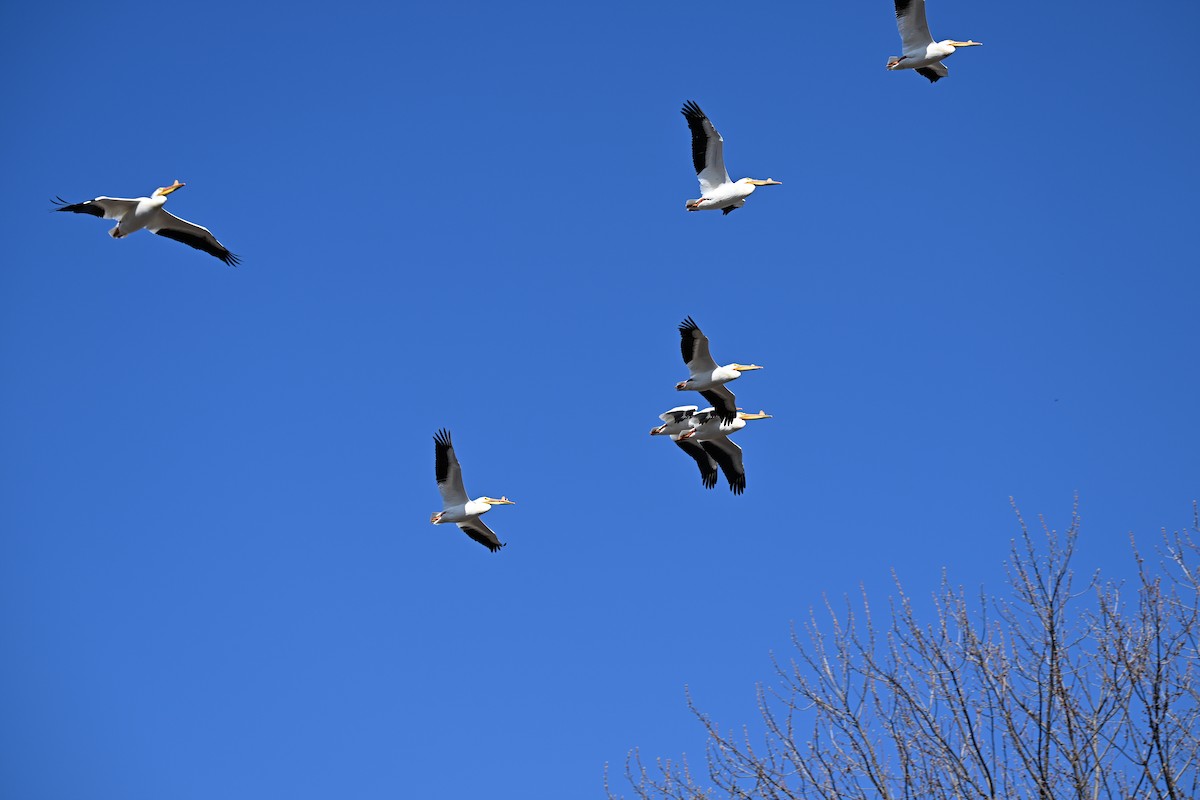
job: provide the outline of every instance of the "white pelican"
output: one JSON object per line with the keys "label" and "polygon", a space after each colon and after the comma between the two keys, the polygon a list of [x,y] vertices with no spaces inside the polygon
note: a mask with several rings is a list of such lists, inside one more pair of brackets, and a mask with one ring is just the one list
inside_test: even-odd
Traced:
{"label": "white pelican", "polygon": [[718,473],[718,465],[698,442],[686,439],[695,433],[690,420],[697,410],[697,406],[681,406],[669,410],[658,417],[665,423],[649,431],[651,435],[667,435],[688,455],[696,462],[699,468],[703,486],[710,489],[715,487]]}
{"label": "white pelican", "polygon": [[958,47],[981,46],[979,42],[948,40],[934,42],[926,20],[925,0],[894,0],[898,28],[902,39],[903,56],[890,56],[887,65],[887,70],[913,69],[932,83],[948,75],[948,69],[940,62],[954,53]]}
{"label": "white pelican", "polygon": [[111,237],[119,239],[144,228],[158,235],[170,238],[215,256],[230,266],[236,266],[241,260],[221,244],[208,229],[181,219],[165,211],[163,207],[169,194],[186,185],[176,180],[171,186],[157,188],[150,197],[126,199],[102,196],[81,203],[69,204],[60,197],[56,199],[58,206],[57,211],[88,214],[106,219],[118,220],[117,225],[108,232]]}
{"label": "white pelican", "polygon": [[676,384],[675,388],[680,391],[697,391],[716,408],[719,416],[726,422],[734,420],[737,411],[735,396],[724,384],[741,377],[741,372],[762,369],[759,365],[734,363],[720,367],[710,355],[708,339],[689,315],[679,326],[683,359],[689,370],[690,378]]}
{"label": "white pelican", "polygon": [[[692,430],[680,434],[677,443],[696,442],[711,459],[719,465],[727,480],[732,493],[740,495],[745,489],[746,481],[741,448],[727,437],[747,426],[747,421],[771,417],[763,411],[753,414],[741,412],[730,422],[724,422],[712,408],[697,412],[691,418]],[[705,468],[701,465],[702,474]]]}
{"label": "white pelican", "polygon": [[453,522],[472,539],[487,547],[490,551],[495,552],[505,545],[487,525],[481,521],[480,516],[491,510],[492,506],[515,504],[505,497],[496,499],[484,496],[474,500],[469,499],[463,484],[460,465],[454,451],[449,431],[442,429],[434,436],[435,446],[435,471],[438,487],[443,499],[443,510],[432,515],[430,520],[433,525]]}
{"label": "white pelican", "polygon": [[778,185],[782,183],[770,179],[762,180],[743,178],[735,182],[730,179],[723,160],[723,139],[704,113],[694,101],[687,101],[682,110],[691,132],[693,160],[702,195],[699,199],[686,201],[687,211],[719,209],[726,215],[743,206],[747,197],[759,186]]}

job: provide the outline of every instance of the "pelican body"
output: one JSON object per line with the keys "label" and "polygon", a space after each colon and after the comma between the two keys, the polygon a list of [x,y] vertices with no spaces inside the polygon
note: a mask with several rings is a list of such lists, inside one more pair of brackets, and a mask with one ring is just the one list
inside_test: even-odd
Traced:
{"label": "pelican body", "polygon": [[216,257],[228,265],[236,266],[241,260],[221,244],[208,229],[177,217],[164,210],[168,195],[186,185],[176,180],[171,186],[157,188],[150,197],[130,198],[115,198],[103,196],[79,203],[71,204],[59,198],[57,211],[87,214],[105,219],[114,219],[118,222],[108,233],[115,239],[121,239],[142,229],[175,240]]}
{"label": "pelican body", "polygon": [[764,180],[745,178],[733,182],[730,178],[723,161],[723,139],[706,115],[694,101],[687,101],[682,110],[692,135],[693,161],[702,194],[701,198],[686,201],[686,211],[713,210],[722,210],[726,215],[743,206],[747,198],[760,186],[782,184],[769,178]]}
{"label": "pelican body", "polygon": [[496,535],[480,518],[496,505],[516,504],[505,497],[497,499],[485,496],[470,500],[463,485],[460,465],[454,451],[449,431],[442,429],[434,436],[435,446],[435,476],[443,502],[443,510],[431,515],[430,522],[435,525],[449,523],[454,523],[471,538],[494,552],[505,546]]}
{"label": "pelican body", "polygon": [[933,83],[948,75],[948,69],[941,62],[962,47],[981,46],[979,42],[950,40],[934,41],[928,27],[925,10],[925,0],[894,0],[898,29],[902,38],[903,56],[890,56],[885,68],[892,70],[912,69]]}

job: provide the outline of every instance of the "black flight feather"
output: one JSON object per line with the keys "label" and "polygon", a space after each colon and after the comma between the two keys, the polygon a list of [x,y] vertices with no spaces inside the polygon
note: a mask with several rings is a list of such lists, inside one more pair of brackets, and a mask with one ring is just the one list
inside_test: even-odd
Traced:
{"label": "black flight feather", "polygon": [[449,431],[443,428],[434,435],[435,447],[435,472],[437,484],[445,483],[448,479],[449,461],[449,452],[452,447],[451,437]]}
{"label": "black flight feather", "polygon": [[746,483],[744,471],[739,474],[736,465],[732,456],[711,442],[702,442],[701,444],[704,449],[720,467],[726,478],[733,493],[739,495],[743,493]]}
{"label": "black flight feather", "polygon": [[208,241],[203,237],[194,235],[188,232],[164,227],[152,232],[162,236],[177,241],[214,256],[223,261],[227,265],[236,267],[240,261],[240,258],[225,248]]}
{"label": "black flight feather", "polygon": [[703,124],[707,117],[697,104],[693,101],[687,101],[680,112],[684,115],[691,132],[693,162],[697,175],[706,168],[706,155],[708,140],[708,134]]}
{"label": "black flight feather", "polygon": [[701,391],[700,394],[713,406],[716,414],[723,423],[730,423],[736,418],[737,410],[735,403],[730,403],[729,399],[713,391]]}
{"label": "black flight feather", "polygon": [[694,356],[695,344],[697,338],[697,334],[702,335],[698,326],[689,315],[678,327],[681,337],[681,351],[683,359],[686,364],[690,362]]}
{"label": "black flight feather", "polygon": [[460,529],[472,539],[488,548],[492,552],[498,552],[500,548],[506,546],[506,543],[493,542],[487,535],[485,531],[460,525]]}
{"label": "black flight feather", "polygon": [[716,464],[699,443],[688,440],[679,440],[675,443],[696,462],[699,468],[704,488],[712,489],[716,486],[718,472]]}
{"label": "black flight feather", "polygon": [[91,201],[87,201],[80,203],[71,204],[59,197],[51,201],[60,207],[52,210],[64,212],[81,213],[103,218],[105,213],[103,209]]}

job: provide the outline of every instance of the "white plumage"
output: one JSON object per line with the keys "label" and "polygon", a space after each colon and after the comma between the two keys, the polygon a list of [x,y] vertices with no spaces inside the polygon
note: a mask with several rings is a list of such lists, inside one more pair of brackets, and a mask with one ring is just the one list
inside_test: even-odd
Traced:
{"label": "white plumage", "polygon": [[708,339],[689,315],[679,326],[682,357],[689,370],[690,378],[675,384],[678,391],[697,391],[716,408],[719,416],[727,422],[734,419],[737,411],[735,395],[724,384],[740,378],[742,372],[762,369],[759,365],[733,363],[723,366],[718,365],[710,354]]}
{"label": "white plumage", "polygon": [[481,515],[491,510],[492,506],[514,504],[505,497],[496,499],[484,496],[471,501],[464,487],[460,465],[454,451],[449,431],[442,429],[434,436],[435,446],[435,475],[443,503],[443,511],[433,514],[430,520],[432,524],[454,523],[471,538],[494,552],[505,546],[491,529],[480,519]]}
{"label": "white plumage", "polygon": [[760,180],[748,178],[731,181],[723,161],[723,140],[709,119],[694,101],[687,101],[682,111],[691,132],[693,160],[702,195],[699,199],[687,201],[685,208],[689,211],[721,209],[725,215],[743,206],[747,197],[759,186],[782,185],[773,179]]}
{"label": "white plumage", "polygon": [[113,198],[104,196],[72,205],[57,197],[58,211],[87,214],[101,218],[118,220],[117,224],[109,232],[110,236],[120,239],[142,229],[177,241],[215,256],[230,266],[236,266],[241,260],[221,244],[208,229],[172,215],[163,208],[169,194],[184,186],[181,182],[175,181],[171,186],[158,188],[150,197],[132,198]]}
{"label": "white plumage", "polygon": [[746,489],[746,479],[741,448],[728,437],[745,427],[748,421],[771,417],[762,411],[755,414],[739,413],[730,421],[723,421],[713,407],[696,412],[693,407],[680,407],[659,415],[667,424],[651,430],[651,435],[667,435],[698,464],[704,487],[715,488],[718,466],[725,476],[732,492],[739,495]]}
{"label": "white plumage", "polygon": [[953,54],[958,47],[979,46],[979,42],[948,40],[934,42],[926,20],[925,0],[894,0],[898,29],[902,39],[903,56],[890,56],[886,66],[888,70],[912,69],[933,83],[948,75],[948,69],[940,61]]}

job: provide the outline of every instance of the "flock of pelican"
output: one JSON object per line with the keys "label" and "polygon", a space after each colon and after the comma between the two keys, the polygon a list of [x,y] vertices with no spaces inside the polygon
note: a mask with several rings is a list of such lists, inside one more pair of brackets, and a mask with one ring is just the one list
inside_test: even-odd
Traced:
{"label": "flock of pelican", "polygon": [[[759,365],[734,363],[719,366],[709,352],[709,340],[690,316],[679,325],[682,355],[690,376],[674,386],[679,391],[697,391],[711,405],[703,410],[694,405],[673,407],[659,416],[663,424],[649,431],[652,436],[667,436],[698,465],[703,487],[714,489],[720,470],[734,494],[741,495],[747,485],[741,448],[728,438],[753,420],[770,418],[765,412],[746,413],[736,406],[736,399],[727,384],[741,377],[743,372],[761,369]],[[185,185],[177,180],[170,186],[157,188],[150,197],[118,198],[102,196],[76,204],[57,198],[58,211],[78,213],[118,221],[108,234],[117,240],[143,229],[215,256],[230,267],[240,262],[208,229],[172,215],[163,208],[169,195]],[[693,162],[702,196],[686,202],[686,211],[721,210],[724,216],[745,205],[745,201],[758,187],[782,184],[770,178],[731,180],[724,164],[723,140],[711,121],[693,100],[681,108],[691,134]],[[465,534],[494,552],[505,546],[480,517],[494,506],[515,504],[510,499],[482,496],[472,501],[465,491],[460,466],[448,430],[442,429],[435,436],[435,477],[444,508],[430,517],[431,524],[455,523]],[[981,45],[977,41],[933,40],[926,20],[925,0],[893,0],[904,54],[887,59],[887,71],[909,69],[935,83],[949,72],[942,62],[959,48]]]}
{"label": "flock of pelican", "polygon": [[662,413],[659,418],[665,423],[649,431],[651,435],[667,435],[699,465],[703,485],[710,489],[715,486],[718,466],[725,477],[733,494],[742,494],[746,485],[741,448],[727,437],[742,429],[748,421],[771,417],[761,411],[756,414],[743,413],[737,408],[735,396],[726,384],[741,377],[743,372],[761,369],[759,365],[732,363],[721,367],[710,355],[708,338],[689,316],[679,326],[682,356],[690,374],[689,378],[676,384],[677,391],[696,391],[713,406],[701,410],[696,406],[679,406]]}

